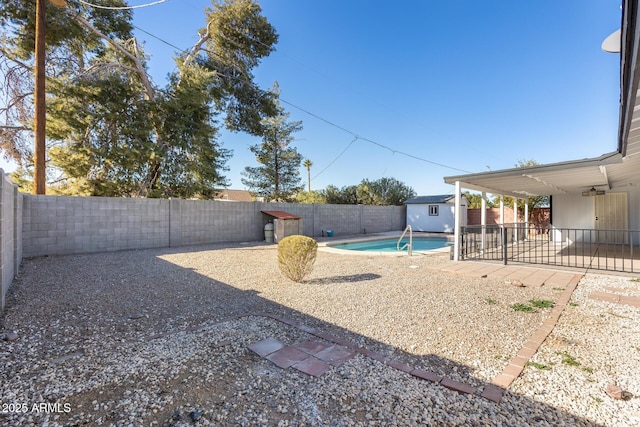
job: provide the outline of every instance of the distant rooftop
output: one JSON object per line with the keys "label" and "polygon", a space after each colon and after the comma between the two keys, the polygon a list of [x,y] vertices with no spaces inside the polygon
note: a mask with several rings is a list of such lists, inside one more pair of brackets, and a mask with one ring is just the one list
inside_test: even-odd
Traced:
{"label": "distant rooftop", "polygon": [[218,200],[239,201],[250,202],[254,201],[254,199],[248,190],[240,190],[226,189],[221,191],[216,195],[215,199]]}

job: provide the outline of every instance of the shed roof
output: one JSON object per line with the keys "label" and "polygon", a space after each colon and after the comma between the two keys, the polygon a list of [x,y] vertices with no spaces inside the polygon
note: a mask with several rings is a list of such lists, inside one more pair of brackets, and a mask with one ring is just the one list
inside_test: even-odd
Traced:
{"label": "shed roof", "polygon": [[282,219],[286,220],[293,219],[300,219],[301,217],[294,215],[284,211],[276,210],[262,210],[261,212],[265,214],[273,217],[277,219]]}
{"label": "shed roof", "polygon": [[447,195],[440,195],[422,196],[418,196],[410,198],[405,201],[405,204],[436,204],[447,203],[456,197],[453,195],[449,194]]}

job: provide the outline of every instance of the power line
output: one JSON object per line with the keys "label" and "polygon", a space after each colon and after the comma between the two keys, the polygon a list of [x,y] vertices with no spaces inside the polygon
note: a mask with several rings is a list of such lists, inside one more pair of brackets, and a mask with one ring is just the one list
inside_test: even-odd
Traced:
{"label": "power line", "polygon": [[354,137],[353,139],[339,155],[330,162],[327,166],[314,176],[311,180],[315,179],[325,171],[343,155],[358,138],[359,137]]}
{"label": "power line", "polygon": [[355,138],[368,142],[387,150],[394,154],[396,153],[431,164],[445,168],[467,173],[472,173],[472,172],[464,170],[429,160],[401,151],[392,148],[380,143],[367,138],[362,137],[351,131],[326,119],[308,111],[281,98],[280,99],[281,101],[309,115],[318,119],[351,135]]}
{"label": "power line", "polygon": [[[326,167],[314,177],[312,179],[316,178],[342,156],[355,141],[359,139],[370,143],[387,150],[394,154],[398,154],[437,166],[448,169],[454,170],[465,173],[472,173],[472,172],[451,166],[429,160],[412,154],[397,150],[368,138],[364,138],[353,132],[341,126],[307,110],[283,99],[279,98],[281,102],[291,106],[313,117],[349,134],[354,138],[340,154],[330,162],[328,166]],[[188,51],[180,48],[153,34],[134,25],[135,28],[164,43],[184,53]],[[224,76],[234,78],[237,80],[242,80],[246,83],[250,83],[240,77],[230,76]],[[200,49],[204,51],[217,56],[218,54],[203,48]]]}
{"label": "power line", "polygon": [[154,2],[140,5],[132,6],[106,6],[98,5],[87,2],[83,0],[77,0],[82,4],[92,7],[100,9],[113,10],[128,10],[142,8],[152,6],[166,2],[167,0],[158,0]]}
{"label": "power line", "polygon": [[186,53],[188,51],[187,50],[180,48],[165,40],[135,25],[131,26],[136,29],[165,44],[173,48],[178,50],[182,53]]}

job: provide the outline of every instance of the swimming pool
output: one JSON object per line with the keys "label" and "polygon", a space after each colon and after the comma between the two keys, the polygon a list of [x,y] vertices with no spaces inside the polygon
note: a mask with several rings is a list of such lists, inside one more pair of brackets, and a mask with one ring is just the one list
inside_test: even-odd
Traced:
{"label": "swimming pool", "polygon": [[[398,238],[389,238],[385,239],[369,240],[355,242],[349,242],[328,244],[327,246],[338,249],[358,251],[381,252],[398,252],[397,247]],[[413,251],[428,251],[436,249],[445,248],[453,245],[447,238],[433,237],[413,237]],[[404,237],[401,242],[400,247],[404,246],[410,240]],[[407,248],[403,250],[406,252]]]}

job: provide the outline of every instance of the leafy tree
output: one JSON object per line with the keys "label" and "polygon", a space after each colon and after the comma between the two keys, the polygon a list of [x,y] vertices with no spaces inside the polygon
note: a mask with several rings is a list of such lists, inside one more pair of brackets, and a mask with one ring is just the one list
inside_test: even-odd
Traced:
{"label": "leafy tree", "polygon": [[[50,143],[56,146],[50,150],[51,160],[61,173],[57,180],[63,188],[75,194],[160,197],[213,197],[216,187],[228,185],[223,173],[230,151],[222,148],[217,140],[222,121],[228,129],[262,135],[262,120],[276,113],[273,96],[255,85],[251,72],[273,49],[278,36],[253,0],[229,0],[215,3],[212,9],[206,9],[206,27],[199,32],[200,38],[192,48],[179,54],[176,68],[164,88],[152,84],[147,72],[145,55],[131,35],[131,12],[96,9],[70,0],[66,9],[48,8],[48,103],[49,123],[47,134]],[[12,30],[0,42],[0,47],[7,58],[4,62],[5,81],[13,76],[8,70],[31,68],[33,48],[33,1],[19,0],[0,7],[0,21]],[[12,113],[1,111],[7,117],[0,146],[4,154],[19,158],[27,171],[30,167],[31,153],[25,141],[29,140],[32,112],[26,100],[21,110],[11,107]],[[12,88],[12,99],[23,100],[29,97],[27,74]],[[122,0],[108,0],[106,6],[125,5]],[[14,136],[21,132],[23,140]]]}
{"label": "leafy tree", "polygon": [[357,186],[354,185],[341,187],[341,189],[333,185],[329,185],[323,190],[321,192],[327,204],[358,204]]}
{"label": "leafy tree", "polygon": [[[19,167],[27,171],[33,167],[33,140],[32,129],[34,121],[33,100],[34,85],[35,17],[35,0],[13,0],[0,2],[0,72],[2,80],[0,87],[0,97],[4,101],[0,109],[0,150],[4,158],[16,162]],[[75,1],[68,1],[65,9],[59,9],[46,1],[46,22],[45,43],[47,48],[46,57],[47,75],[76,74],[81,70],[85,69],[88,58],[101,58],[104,54],[104,45],[98,33],[115,40],[131,39],[131,22],[132,15],[130,10],[107,10],[87,7]],[[124,2],[120,0],[112,0],[110,6],[125,6]],[[73,19],[76,15],[84,18]]]}
{"label": "leafy tree", "polygon": [[415,190],[394,178],[384,177],[374,181],[363,180],[358,187],[358,197],[360,203],[372,205],[401,205],[409,198],[415,196]]}
{"label": "leafy tree", "polygon": [[374,181],[370,181],[365,179],[358,185],[346,186],[339,189],[335,186],[329,185],[321,192],[325,199],[326,203],[335,204],[356,204],[379,205],[401,205],[409,198],[416,194],[413,189],[394,178],[381,178]]}
{"label": "leafy tree", "polygon": [[294,202],[304,204],[323,204],[327,203],[325,198],[322,192],[316,191],[299,191],[295,196]]}
{"label": "leafy tree", "polygon": [[[468,191],[464,192],[464,194],[468,202],[468,208],[475,209],[480,209],[482,206],[482,198],[481,194],[476,193],[472,193]],[[493,201],[490,197],[486,197],[486,207],[491,208],[496,207],[494,199]]]}
{"label": "leafy tree", "polygon": [[[265,201],[275,201],[288,202],[293,200],[296,193],[303,189],[300,176],[300,168],[302,157],[295,147],[289,146],[294,139],[293,134],[302,129],[302,122],[298,121],[287,122],[290,114],[280,107],[278,102],[277,115],[263,120],[263,144],[250,146],[250,150],[255,155],[260,166],[254,167],[247,166],[242,174],[245,178],[241,178],[242,183],[248,187],[253,194],[263,197]],[[276,81],[272,90],[276,100],[279,95],[279,89]]]}

